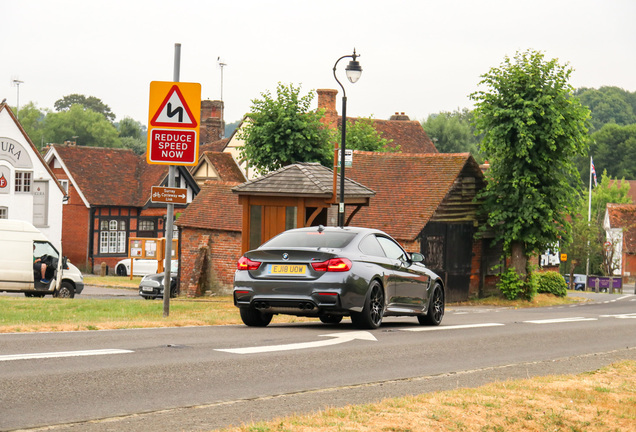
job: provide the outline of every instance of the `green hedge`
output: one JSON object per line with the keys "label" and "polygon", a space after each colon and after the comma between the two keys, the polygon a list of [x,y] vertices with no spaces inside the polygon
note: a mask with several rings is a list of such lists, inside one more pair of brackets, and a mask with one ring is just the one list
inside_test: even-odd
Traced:
{"label": "green hedge", "polygon": [[560,297],[565,297],[567,294],[567,285],[562,275],[554,271],[544,272],[534,273],[534,277],[537,285],[537,289],[538,293],[548,293]]}

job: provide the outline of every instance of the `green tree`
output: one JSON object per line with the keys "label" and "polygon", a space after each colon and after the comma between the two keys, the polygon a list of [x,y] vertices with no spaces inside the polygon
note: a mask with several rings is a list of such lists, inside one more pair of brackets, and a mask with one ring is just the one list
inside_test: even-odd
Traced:
{"label": "green tree", "polygon": [[121,121],[116,124],[117,129],[120,137],[129,137],[142,140],[146,138],[147,131],[145,126],[141,123],[129,117],[124,117]]}
{"label": "green tree", "polygon": [[309,107],[313,98],[313,93],[300,97],[300,87],[288,86],[279,83],[275,98],[267,91],[261,94],[262,98],[252,100],[251,111],[243,129],[239,132],[239,136],[245,143],[241,150],[241,157],[245,159],[260,172],[272,171],[284,166],[298,162],[309,162],[316,161],[328,166],[332,165],[333,155],[333,148],[329,142],[330,133],[320,120],[324,113],[320,111],[310,111]]}
{"label": "green tree", "polygon": [[41,111],[32,101],[19,108],[19,119],[20,123],[31,140],[37,148],[41,148],[47,141],[47,137],[44,136],[44,124],[45,112]]}
{"label": "green tree", "polygon": [[69,110],[53,113],[48,113],[44,120],[44,137],[48,142],[61,143],[68,141],[75,141],[77,145],[86,146],[109,147],[121,147],[120,141],[117,130],[103,115],[91,110],[86,110],[80,105],[73,105]]}
{"label": "green tree", "polygon": [[108,121],[113,122],[116,116],[111,111],[110,107],[103,102],[100,99],[93,96],[86,97],[85,95],[76,94],[72,94],[63,97],[55,102],[54,105],[55,110],[59,112],[69,110],[74,105],[81,105],[86,109],[102,114]]}
{"label": "green tree", "polygon": [[488,220],[483,229],[491,229],[495,234],[495,241],[501,241],[513,267],[526,287],[525,297],[529,297],[532,285],[528,279],[528,257],[546,250],[560,239],[567,241],[571,239],[570,226],[565,213],[574,210],[579,194],[573,185],[579,176],[572,156],[582,154],[587,150],[587,119],[590,113],[572,94],[572,89],[568,82],[572,69],[561,65],[554,59],[545,61],[543,53],[530,51],[518,52],[512,60],[507,56],[501,66],[492,69],[482,77],[480,84],[488,87],[487,91],[478,91],[470,95],[476,101],[475,124],[477,131],[484,134],[481,150],[490,162],[490,168],[486,173],[487,185],[477,197],[483,201],[482,208]]}
{"label": "green tree", "polygon": [[636,92],[631,93],[620,88],[611,86],[605,86],[598,89],[580,88],[575,91],[575,95],[580,99],[581,103],[589,108],[591,112],[591,117],[590,122],[592,126],[592,132],[601,129],[604,125],[612,123],[619,125],[626,125],[636,123]]}
{"label": "green tree", "polygon": [[[382,137],[382,133],[376,130],[374,127],[372,118],[358,118],[354,121],[347,120],[346,135],[346,149],[376,152],[400,152],[400,146],[392,147],[389,144],[393,141]],[[340,146],[342,139],[341,127],[334,131],[333,139]]]}
{"label": "green tree", "polygon": [[[605,125],[599,130],[595,132],[591,135],[590,153],[593,157],[595,165],[598,169],[605,169],[610,176],[619,178],[636,179],[636,123],[623,126],[611,123]],[[586,158],[585,167],[581,170],[582,175],[589,176],[589,158]]]}
{"label": "green tree", "polygon": [[238,120],[230,123],[226,123],[224,131],[225,138],[229,138],[235,130],[240,124],[242,120]]}
{"label": "green tree", "polygon": [[481,159],[479,155],[479,145],[481,138],[475,135],[475,130],[472,124],[473,120],[473,113],[466,108],[450,112],[443,112],[429,115],[427,119],[422,122],[422,126],[430,138],[433,140],[438,151],[442,153],[455,153],[470,152],[476,159]]}

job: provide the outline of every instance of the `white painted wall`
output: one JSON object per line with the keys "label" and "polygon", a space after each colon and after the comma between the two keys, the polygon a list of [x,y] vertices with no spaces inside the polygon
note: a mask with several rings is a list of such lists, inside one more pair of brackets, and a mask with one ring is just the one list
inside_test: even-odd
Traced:
{"label": "white painted wall", "polygon": [[[37,181],[45,181],[48,185],[48,202],[47,206],[48,220],[46,225],[36,226],[59,250],[61,245],[63,193],[57,185],[57,181],[47,168],[43,160],[25,137],[6,107],[0,111],[0,172],[9,172],[8,185],[0,195],[0,207],[8,207],[8,219],[16,219],[34,223],[33,213],[34,189]],[[31,193],[16,193],[14,185],[16,168],[21,171],[32,171]]]}

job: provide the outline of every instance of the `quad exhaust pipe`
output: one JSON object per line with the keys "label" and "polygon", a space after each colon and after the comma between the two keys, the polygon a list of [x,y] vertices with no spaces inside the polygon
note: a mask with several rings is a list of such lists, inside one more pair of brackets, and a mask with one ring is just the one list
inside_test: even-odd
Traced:
{"label": "quad exhaust pipe", "polygon": [[[297,304],[297,308],[301,310],[308,310],[306,311],[312,310],[315,308],[314,304],[310,302],[301,302]],[[254,308],[258,310],[261,310],[268,309],[271,307],[269,303],[265,301],[257,301],[255,302],[254,303]]]}

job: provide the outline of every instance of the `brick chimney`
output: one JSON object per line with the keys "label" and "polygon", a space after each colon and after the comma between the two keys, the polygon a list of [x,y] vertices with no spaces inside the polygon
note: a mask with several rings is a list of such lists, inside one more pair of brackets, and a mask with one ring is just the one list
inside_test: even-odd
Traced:
{"label": "brick chimney", "polygon": [[409,116],[402,112],[401,113],[395,112],[395,114],[391,116],[389,120],[402,121],[408,121],[410,120]]}
{"label": "brick chimney", "polygon": [[338,91],[334,89],[317,89],[318,99],[318,109],[325,109],[325,115],[322,122],[331,128],[336,128],[338,124],[338,113],[336,109],[336,96]]}
{"label": "brick chimney", "polygon": [[201,114],[200,137],[200,145],[202,145],[217,141],[224,138],[225,123],[223,118],[224,105],[223,101],[215,100],[203,100],[201,103]]}

